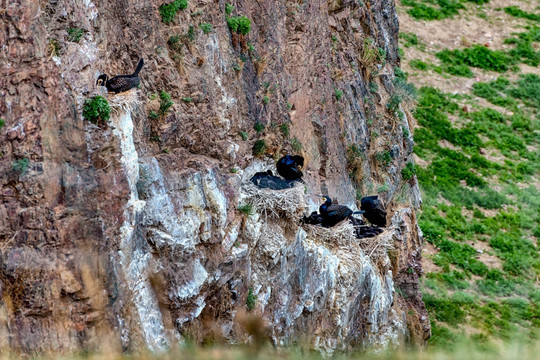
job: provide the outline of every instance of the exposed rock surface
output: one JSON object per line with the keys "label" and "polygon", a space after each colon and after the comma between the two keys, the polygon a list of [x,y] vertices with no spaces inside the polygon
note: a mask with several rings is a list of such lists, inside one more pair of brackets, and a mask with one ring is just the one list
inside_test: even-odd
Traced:
{"label": "exposed rock surface", "polygon": [[[6,3],[0,10],[0,117],[5,120],[0,136],[0,347],[30,352],[37,350],[68,351],[102,346],[105,338],[127,350],[147,345],[154,350],[164,349],[188,334],[202,341],[211,335],[235,343],[249,340],[234,320],[245,308],[249,290],[256,299],[254,312],[263,319],[275,344],[284,345],[303,340],[324,351],[346,350],[358,345],[377,345],[411,340],[421,342],[429,335],[429,322],[418,290],[421,239],[414,213],[420,201],[417,186],[400,178],[412,150],[407,110],[400,118],[386,109],[387,100],[394,92],[394,67],[400,65],[397,50],[398,23],[393,1],[236,1],[234,15],[245,14],[253,22],[247,38],[228,31],[223,1],[192,0],[171,25],[164,25],[158,12],[162,1],[20,0]],[[383,235],[395,248],[376,261],[356,244],[333,245],[299,227],[295,211],[289,218],[260,211],[247,217],[236,209],[248,198],[243,186],[255,172],[271,168],[281,152],[295,150],[306,158],[305,187],[298,190],[299,209],[307,213],[318,208],[318,197],[323,193],[356,210],[357,192],[365,195],[379,192],[387,207],[389,224]],[[131,72],[141,55],[145,60],[141,89],[125,98],[108,97],[115,107],[107,126],[96,126],[81,117],[83,101],[98,91],[93,83],[101,71],[113,75]],[[175,104],[170,112],[152,121],[147,114],[159,104],[150,95],[163,90],[170,93]],[[256,139],[266,140],[266,152],[258,159],[251,154]],[[67,28],[84,29],[80,43],[69,40]],[[213,31],[205,35],[197,25],[211,22]],[[266,127],[260,134],[252,129],[258,121]],[[385,164],[378,160],[383,152],[392,156]],[[179,44],[167,40],[180,33]],[[279,129],[287,123],[290,136]],[[246,131],[248,141],[238,134]]]}

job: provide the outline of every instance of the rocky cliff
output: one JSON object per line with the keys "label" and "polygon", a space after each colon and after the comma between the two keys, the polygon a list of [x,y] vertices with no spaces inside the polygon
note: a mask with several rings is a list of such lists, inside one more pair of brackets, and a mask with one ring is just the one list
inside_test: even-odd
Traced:
{"label": "rocky cliff", "polygon": [[[224,1],[192,0],[165,24],[163,1],[21,0],[4,2],[0,8],[0,116],[6,123],[0,130],[0,347],[26,351],[69,351],[103,346],[104,339],[127,350],[146,346],[155,351],[188,337],[200,342],[217,338],[234,343],[250,342],[250,337],[237,320],[253,314],[261,319],[275,345],[287,345],[302,341],[325,352],[371,345],[410,342],[422,343],[429,335],[429,323],[418,289],[422,237],[414,215],[420,201],[415,178],[404,178],[401,171],[412,158],[411,118],[401,84],[396,77],[398,20],[392,0],[352,1],[231,1],[232,8]],[[317,209],[321,193],[353,208],[362,195],[379,194],[388,208],[388,226],[383,234],[360,242],[350,237],[346,227],[333,233],[298,225],[299,215]],[[289,190],[287,201],[249,187],[247,180],[256,171],[273,167],[276,159],[285,152],[302,154],[306,158],[305,183]],[[100,73],[130,74],[141,56],[145,60],[140,87],[124,95],[108,95],[93,84]],[[112,107],[108,123],[99,126],[81,117],[84,101],[98,93],[106,97]],[[226,18],[244,15],[252,22],[247,35],[230,30]],[[170,109],[162,103],[169,93],[174,104]]]}

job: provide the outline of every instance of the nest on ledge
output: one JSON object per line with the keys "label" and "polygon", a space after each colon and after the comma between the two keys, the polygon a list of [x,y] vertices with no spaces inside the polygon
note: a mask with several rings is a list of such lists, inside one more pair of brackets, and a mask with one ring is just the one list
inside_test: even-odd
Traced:
{"label": "nest on ledge", "polygon": [[132,89],[132,90],[117,94],[109,94],[105,92],[105,94],[99,94],[106,98],[109,104],[112,113],[117,116],[123,113],[133,113],[135,109],[141,107],[141,102],[138,97],[137,89]]}
{"label": "nest on ledge", "polygon": [[275,219],[282,218],[288,219],[297,224],[303,215],[307,206],[304,195],[305,189],[302,183],[296,182],[292,188],[280,190],[275,190],[259,188],[249,181],[243,185],[243,192],[245,195],[245,202],[251,205],[255,211],[266,217]]}
{"label": "nest on ledge", "polygon": [[382,269],[388,264],[388,250],[393,249],[392,239],[392,235],[385,232],[377,236],[360,238],[356,237],[356,231],[355,227],[349,220],[345,220],[333,227],[327,228],[317,225],[303,224],[302,226],[306,232],[309,239],[322,244],[340,252],[340,257],[346,258],[349,262],[354,263],[359,261],[358,251],[361,251],[370,259],[373,264]]}

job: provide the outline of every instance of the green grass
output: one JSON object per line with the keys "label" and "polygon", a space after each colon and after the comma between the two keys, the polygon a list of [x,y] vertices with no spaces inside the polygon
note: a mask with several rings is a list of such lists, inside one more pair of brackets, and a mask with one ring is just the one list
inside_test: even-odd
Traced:
{"label": "green grass", "polygon": [[286,138],[288,138],[290,134],[290,132],[289,125],[286,123],[282,123],[284,124],[280,124],[279,127],[281,134]]}
{"label": "green grass", "polygon": [[163,90],[162,90],[159,95],[160,101],[159,115],[165,115],[168,111],[174,104],[171,99],[171,95]]}
{"label": "green grass", "polygon": [[260,139],[262,140],[257,140],[254,144],[253,148],[252,149],[254,155],[259,156],[263,155],[266,151],[267,147],[266,143],[264,139]]}
{"label": "green grass", "polygon": [[413,68],[419,70],[424,71],[429,69],[429,64],[417,59],[415,59],[409,61],[409,65]]}
{"label": "green grass", "polygon": [[254,295],[252,286],[250,287],[248,291],[248,293],[246,301],[246,306],[249,311],[251,311],[255,308],[257,299],[256,295]]}
{"label": "green grass", "polygon": [[459,10],[464,9],[464,7],[459,0],[401,0],[402,5],[408,7],[407,13],[413,18],[417,20],[441,20],[445,18],[453,17],[459,13]]}
{"label": "green grass", "polygon": [[13,170],[14,170],[21,176],[25,175],[28,169],[30,162],[28,158],[23,158],[15,161],[12,165]]}
{"label": "green grass", "polygon": [[[518,186],[516,182],[527,183],[540,174],[539,135],[540,77],[530,74],[522,76],[514,83],[503,77],[487,83],[475,83],[471,92],[497,105],[513,110],[513,115],[505,115],[493,109],[474,106],[472,111],[462,111],[462,102],[475,101],[466,96],[453,96],[429,87],[420,88],[415,116],[420,126],[415,132],[415,151],[418,156],[428,161],[428,166],[416,167],[417,176],[423,195],[424,206],[418,221],[427,241],[439,250],[430,260],[441,268],[438,272],[428,273],[424,281],[424,300],[431,316],[433,336],[429,341],[434,347],[451,348],[461,337],[458,325],[466,323],[480,331],[472,340],[481,340],[485,345],[495,338],[507,341],[516,331],[525,331],[524,336],[535,338],[540,325],[535,316],[539,304],[535,281],[540,272],[540,259],[537,246],[530,239],[539,229],[540,190],[532,186]],[[490,255],[498,259],[501,268],[491,268],[482,261],[478,248],[481,243],[490,249]],[[503,160],[496,162],[488,160],[485,154],[496,151]],[[451,149],[441,144],[444,139],[458,149]]]}
{"label": "green grass", "polygon": [[250,204],[239,205],[238,210],[239,212],[248,216],[252,215],[254,213],[253,210],[253,206]]}
{"label": "green grass", "polygon": [[212,32],[213,31],[213,27],[210,23],[204,22],[199,25],[204,34],[208,34]]}
{"label": "green grass", "polygon": [[77,43],[79,43],[84,34],[84,30],[83,30],[79,28],[67,28],[68,36],[68,40]]}
{"label": "green grass", "polygon": [[504,12],[512,16],[520,18],[523,18],[535,21],[540,21],[540,14],[529,13],[524,11],[520,9],[516,6],[509,6],[511,7],[506,7],[504,8]]}
{"label": "green grass", "polygon": [[499,50],[492,50],[482,45],[474,45],[469,48],[452,50],[445,49],[435,54],[444,64],[456,66],[464,65],[500,72],[506,72],[514,62],[513,58],[509,56],[506,52]]}
{"label": "green grass", "polygon": [[263,124],[259,122],[256,122],[254,126],[254,130],[258,133],[259,133],[263,132],[265,128]]}

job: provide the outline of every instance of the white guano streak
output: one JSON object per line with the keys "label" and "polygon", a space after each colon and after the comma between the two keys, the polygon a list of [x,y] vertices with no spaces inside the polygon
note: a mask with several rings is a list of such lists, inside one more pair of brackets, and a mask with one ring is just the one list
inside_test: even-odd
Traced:
{"label": "white guano streak", "polygon": [[117,116],[112,116],[113,132],[119,140],[122,154],[121,159],[130,190],[130,197],[124,209],[124,222],[120,229],[120,248],[119,252],[120,262],[124,272],[127,284],[132,294],[132,300],[138,312],[141,330],[145,338],[147,345],[151,351],[165,351],[169,345],[157,299],[149,283],[147,268],[151,255],[139,247],[133,244],[137,215],[144,209],[145,201],[139,200],[136,188],[139,174],[138,154],[133,141],[133,121],[129,112],[122,112]]}

